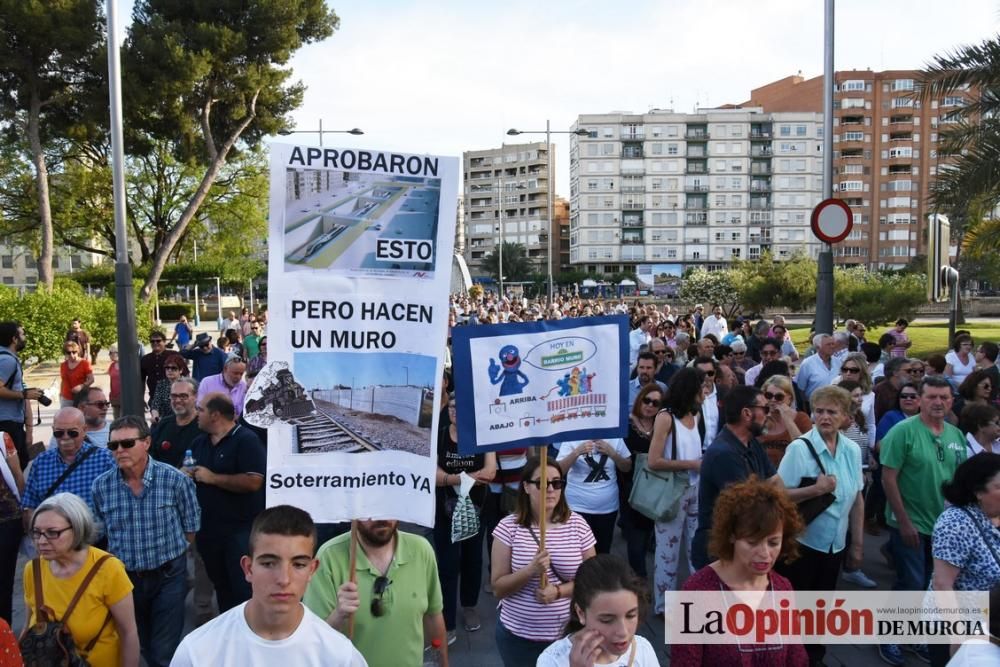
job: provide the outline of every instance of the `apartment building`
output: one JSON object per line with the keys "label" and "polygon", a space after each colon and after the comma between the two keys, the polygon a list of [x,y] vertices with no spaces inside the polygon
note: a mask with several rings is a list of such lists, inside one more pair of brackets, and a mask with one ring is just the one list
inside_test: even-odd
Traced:
{"label": "apartment building", "polygon": [[[834,195],[848,203],[854,213],[854,229],[850,237],[834,248],[835,261],[841,264],[867,266],[873,268],[901,268],[918,255],[926,254],[928,245],[927,216],[934,212],[926,203],[929,190],[937,173],[949,163],[949,156],[941,155],[937,150],[939,134],[958,121],[957,112],[969,97],[969,90],[920,103],[913,95],[918,72],[914,70],[895,70],[879,72],[851,70],[835,72],[833,133],[834,161]],[[746,106],[761,107],[765,112],[822,111],[823,76],[807,79],[799,75],[779,80],[753,90]]]}
{"label": "apartment building", "polygon": [[551,231],[548,227],[548,209],[554,162],[545,142],[506,144],[499,148],[463,152],[463,189],[465,205],[465,260],[473,277],[485,276],[486,272],[482,268],[482,260],[494,251],[502,238],[504,242],[522,244],[539,272],[543,273],[547,270]]}
{"label": "apartment building", "polygon": [[814,256],[820,247],[809,230],[809,214],[822,195],[822,116],[815,112],[764,113],[760,108],[703,109],[692,115],[656,109],[644,114],[617,112],[579,116],[572,129],[588,129],[589,136],[570,136],[570,262],[574,268],[597,274],[611,274],[621,271],[638,271],[641,265],[673,264],[678,272],[690,267],[720,268],[735,259],[756,258],[768,250],[778,259],[802,251]]}
{"label": "apartment building", "polygon": [[[25,246],[0,244],[0,284],[21,289],[34,290],[38,281],[38,266],[34,251]],[[76,250],[69,248],[57,248],[53,260],[53,269],[56,274],[70,274],[75,271],[112,261],[101,254]]]}

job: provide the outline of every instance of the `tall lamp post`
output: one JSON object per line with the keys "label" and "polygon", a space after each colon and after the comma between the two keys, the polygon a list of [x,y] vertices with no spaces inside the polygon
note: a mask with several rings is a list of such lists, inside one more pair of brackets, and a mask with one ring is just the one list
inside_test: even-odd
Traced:
{"label": "tall lamp post", "polygon": [[323,134],[338,134],[363,135],[364,131],[358,128],[354,128],[347,130],[324,130],[322,119],[319,119],[319,126],[318,130],[293,130],[283,129],[278,131],[278,135],[287,136],[293,134],[301,133],[318,134],[320,147],[323,147]]}
{"label": "tall lamp post", "polygon": [[[550,126],[550,121],[546,119],[546,128],[544,132],[546,136],[548,178],[547,207],[547,219],[548,223],[547,236],[547,272],[549,303],[553,303],[554,293],[552,258],[552,240],[554,179],[555,175],[552,168],[552,155],[551,134],[568,134],[580,136],[588,136],[590,131],[583,129],[560,131],[551,131]],[[511,127],[505,134],[515,136],[523,134],[541,134],[542,130],[519,130]]]}

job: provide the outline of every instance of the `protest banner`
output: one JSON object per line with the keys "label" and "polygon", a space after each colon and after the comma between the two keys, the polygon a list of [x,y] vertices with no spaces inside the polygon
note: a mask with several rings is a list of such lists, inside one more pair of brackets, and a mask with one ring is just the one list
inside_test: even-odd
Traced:
{"label": "protest banner", "polygon": [[452,331],[453,367],[455,373],[459,452],[465,455],[566,441],[621,437],[627,433],[628,319],[624,315],[496,325],[455,327]]}
{"label": "protest banner", "polygon": [[306,509],[319,523],[384,517],[433,526],[437,433],[448,316],[448,293],[456,214],[458,158],[372,151],[271,144],[268,307],[271,317],[268,325],[269,361],[247,394],[245,413],[249,422],[268,427],[267,505],[290,504]]}

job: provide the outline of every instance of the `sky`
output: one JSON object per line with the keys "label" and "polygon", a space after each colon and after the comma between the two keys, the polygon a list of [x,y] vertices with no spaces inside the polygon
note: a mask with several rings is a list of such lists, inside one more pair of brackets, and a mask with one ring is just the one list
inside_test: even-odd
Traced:
{"label": "sky", "polygon": [[[501,2],[370,0],[327,0],[340,18],[340,29],[328,40],[302,48],[290,62],[296,77],[307,85],[303,106],[293,114],[298,130],[333,129],[362,128],[365,136],[326,135],[325,145],[461,156],[463,151],[499,147],[503,142],[543,140],[547,119],[555,130],[567,130],[579,114],[671,108],[679,112],[747,100],[751,89],[798,72],[807,78],[823,74],[823,0],[633,0],[621,3],[586,0],[509,0]],[[1000,0],[839,0],[836,4],[835,68],[876,70],[920,68],[936,54],[993,37],[1000,26]],[[568,136],[555,134],[558,195],[568,196]],[[544,133],[516,138],[504,136],[510,127]],[[318,144],[318,135],[298,134],[294,142]],[[118,0],[126,24],[132,2]]]}
{"label": "sky", "polygon": [[404,385],[407,381],[414,386],[433,386],[436,373],[436,358],[424,355],[395,353],[311,352],[297,352],[295,356],[295,373],[297,381],[308,389],[317,388],[328,388],[337,384],[352,385],[358,387],[380,384],[393,385]]}

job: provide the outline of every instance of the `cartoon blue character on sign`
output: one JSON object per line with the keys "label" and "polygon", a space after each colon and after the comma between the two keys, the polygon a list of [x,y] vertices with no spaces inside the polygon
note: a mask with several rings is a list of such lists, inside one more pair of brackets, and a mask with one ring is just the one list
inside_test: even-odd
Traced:
{"label": "cartoon blue character on sign", "polygon": [[499,350],[500,365],[491,357],[488,371],[492,385],[501,384],[499,396],[505,396],[521,394],[523,389],[529,382],[527,376],[519,370],[521,363],[518,348],[512,345],[505,345]]}

